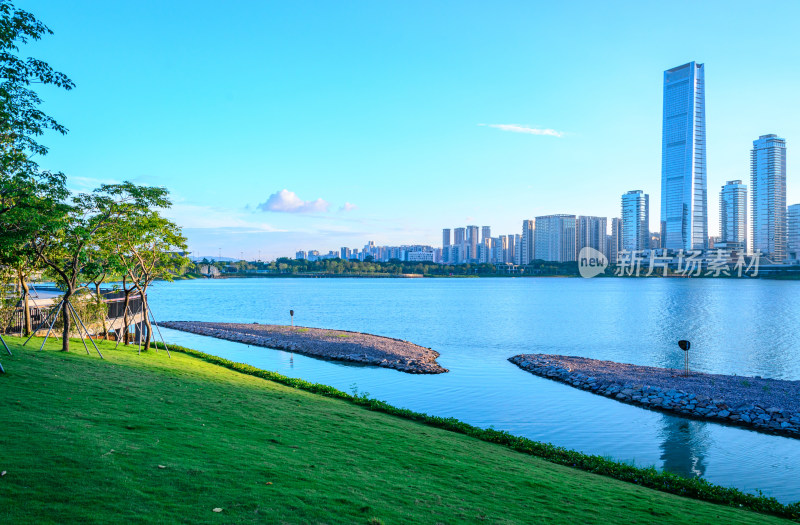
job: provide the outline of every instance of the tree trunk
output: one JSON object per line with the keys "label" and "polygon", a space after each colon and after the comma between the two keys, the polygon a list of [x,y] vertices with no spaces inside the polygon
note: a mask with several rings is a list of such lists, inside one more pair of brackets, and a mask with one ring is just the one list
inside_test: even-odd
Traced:
{"label": "tree trunk", "polygon": [[32,323],[29,305],[29,288],[27,284],[25,274],[20,270],[18,270],[18,274],[23,296],[22,301],[24,323],[23,324],[23,336],[28,337],[32,330]]}
{"label": "tree trunk", "polygon": [[123,329],[122,333],[123,341],[123,345],[129,345],[129,323],[128,310],[130,298],[130,290],[124,290],[125,294],[124,300],[123,315]]}
{"label": "tree trunk", "polygon": [[69,335],[71,326],[70,325],[70,300],[72,292],[68,290],[63,297],[62,310],[62,317],[64,326],[63,328],[62,351],[67,352],[69,351]]}
{"label": "tree trunk", "polygon": [[[100,290],[100,286],[103,282],[102,280],[98,282],[95,282],[96,294],[96,300],[98,308],[102,306],[103,300]],[[102,330],[101,334],[106,341],[108,338],[108,329],[106,320],[107,320],[105,313],[101,312],[102,322]]]}
{"label": "tree trunk", "polygon": [[152,330],[152,326],[149,318],[147,306],[146,292],[142,291],[142,310],[144,317],[144,323],[146,328],[146,332],[144,348],[145,352],[149,350],[150,346]]}

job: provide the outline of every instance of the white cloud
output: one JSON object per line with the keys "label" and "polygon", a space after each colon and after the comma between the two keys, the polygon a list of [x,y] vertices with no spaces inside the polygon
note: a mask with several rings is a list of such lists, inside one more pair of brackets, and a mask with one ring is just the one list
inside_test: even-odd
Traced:
{"label": "white cloud", "polygon": [[345,212],[350,211],[356,210],[358,207],[352,203],[346,202],[344,205],[339,208],[339,211]]}
{"label": "white cloud", "polygon": [[565,133],[557,130],[544,128],[537,128],[525,125],[513,124],[479,124],[479,126],[484,126],[511,132],[545,136],[563,137]]}
{"label": "white cloud", "polygon": [[268,211],[290,213],[304,213],[327,212],[330,206],[328,202],[320,198],[313,201],[305,201],[301,199],[293,192],[284,189],[273,194],[264,202],[258,205],[258,209],[262,211]]}

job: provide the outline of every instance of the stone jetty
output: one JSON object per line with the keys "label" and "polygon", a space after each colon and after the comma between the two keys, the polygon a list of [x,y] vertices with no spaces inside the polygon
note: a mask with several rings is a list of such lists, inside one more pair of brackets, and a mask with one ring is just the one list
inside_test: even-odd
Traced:
{"label": "stone jetty", "polygon": [[511,362],[528,372],[623,402],[679,415],[727,423],[765,432],[800,438],[800,381],[792,381],[692,372],[687,378],[681,370],[633,365],[578,357],[538,354],[522,354],[509,358]]}
{"label": "stone jetty", "polygon": [[403,340],[356,332],[306,327],[293,327],[278,325],[180,321],[160,322],[164,327],[237,342],[287,351],[319,358],[357,363],[395,369],[403,372],[419,374],[435,374],[449,372],[435,361],[440,354],[433,350]]}

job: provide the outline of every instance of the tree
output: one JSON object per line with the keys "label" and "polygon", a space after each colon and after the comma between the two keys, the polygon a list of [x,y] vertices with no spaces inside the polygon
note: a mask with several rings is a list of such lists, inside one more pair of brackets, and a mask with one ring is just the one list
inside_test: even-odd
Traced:
{"label": "tree", "polygon": [[71,299],[77,290],[88,266],[92,263],[91,255],[110,235],[119,218],[129,209],[146,209],[160,206],[167,202],[161,195],[167,191],[160,188],[140,187],[128,182],[117,185],[103,185],[90,194],[79,194],[68,203],[59,202],[48,208],[40,208],[41,224],[30,241],[38,258],[51,272],[58,285],[64,290],[63,300],[63,334],[62,351],[69,351],[70,314]]}
{"label": "tree", "polygon": [[165,188],[141,187],[126,183],[120,185],[105,185],[100,190],[111,193],[119,198],[136,197],[133,202],[124,202],[118,207],[116,220],[112,229],[112,234],[118,245],[116,256],[120,266],[124,270],[123,289],[125,293],[125,344],[128,343],[128,328],[127,307],[132,285],[142,296],[144,321],[147,328],[145,339],[145,350],[149,350],[152,334],[152,327],[148,313],[147,292],[150,285],[155,279],[172,280],[174,275],[190,264],[190,260],[183,254],[187,247],[186,239],[177,225],[160,214],[157,208],[165,208],[171,205]]}
{"label": "tree", "polygon": [[55,71],[46,63],[34,58],[22,58],[17,55],[20,45],[53,33],[30,13],[17,9],[8,0],[0,0],[0,264],[14,268],[22,290],[22,304],[24,311],[24,330],[27,334],[31,329],[27,282],[29,274],[37,258],[30,244],[33,231],[41,225],[41,218],[35,210],[52,207],[67,196],[64,175],[60,173],[40,172],[32,157],[46,154],[47,149],[36,140],[48,129],[64,134],[68,130],[38,108],[42,101],[31,87],[35,84],[49,84],[68,90],[75,86],[66,75]]}
{"label": "tree", "polygon": [[152,334],[151,318],[148,316],[149,308],[147,296],[148,288],[153,281],[157,279],[172,281],[175,274],[182,270],[191,261],[181,253],[187,248],[187,242],[180,229],[176,224],[169,220],[160,216],[157,212],[151,212],[146,215],[138,218],[138,228],[142,233],[138,241],[123,245],[123,249],[131,255],[130,259],[134,264],[127,269],[128,273],[142,297],[144,317],[146,328],[144,350],[149,350]]}

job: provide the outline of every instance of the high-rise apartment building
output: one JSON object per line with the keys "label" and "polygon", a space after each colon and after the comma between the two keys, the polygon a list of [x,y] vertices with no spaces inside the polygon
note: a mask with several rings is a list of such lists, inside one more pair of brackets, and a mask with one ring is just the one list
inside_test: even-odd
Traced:
{"label": "high-rise apartment building", "polygon": [[513,237],[509,237],[509,248],[512,252],[511,258],[511,262],[516,265],[521,265],[521,234],[514,234]]}
{"label": "high-rise apartment building", "polygon": [[576,215],[558,214],[554,215],[535,217],[535,255],[538,260],[561,262],[576,261]]}
{"label": "high-rise apartment building", "polygon": [[468,260],[478,260],[478,255],[479,233],[480,232],[479,227],[475,225],[467,225],[467,241],[469,248]]}
{"label": "high-rise apartment building", "polygon": [[454,240],[453,245],[460,245],[464,243],[466,239],[465,228],[461,227],[462,228],[454,228]]}
{"label": "high-rise apartment building", "polygon": [[499,237],[495,239],[494,246],[493,262],[497,264],[504,264],[509,262],[508,257],[508,236],[504,235],[500,235]]}
{"label": "high-rise apartment building", "polygon": [[789,205],[787,209],[787,223],[788,227],[787,244],[787,259],[790,259],[796,263],[800,260],[800,204]]}
{"label": "high-rise apartment building", "polygon": [[607,245],[607,217],[579,216],[577,219],[577,241],[576,250],[578,254],[585,247],[590,247],[597,250],[608,258]]}
{"label": "high-rise apartment building", "polygon": [[[640,190],[626,192],[622,197],[622,246],[625,251],[636,251],[649,249],[650,245],[649,218],[649,195],[645,194]],[[707,239],[703,242],[703,246],[707,244]]]}
{"label": "high-rise apartment building", "polygon": [[482,226],[481,231],[481,243],[485,243],[486,239],[491,239],[491,227],[489,226]]}
{"label": "high-rise apartment building", "polygon": [[759,251],[776,262],[782,262],[786,257],[787,238],[786,225],[786,147],[785,140],[773,134],[761,136],[753,142],[753,148],[751,152],[752,240],[753,251]]}
{"label": "high-rise apartment building", "polygon": [[522,225],[521,244],[519,248],[520,252],[519,260],[520,259],[519,264],[526,265],[533,261],[535,256],[534,237],[535,226],[533,220],[524,220]]}
{"label": "high-rise apartment building", "polygon": [[726,183],[722,188],[720,194],[720,241],[726,248],[744,251],[748,250],[747,233],[747,186],[743,184],[741,180],[733,180]]}
{"label": "high-rise apartment building", "polygon": [[442,231],[442,241],[441,260],[445,263],[449,262],[449,258],[451,241],[451,229],[445,227]]}
{"label": "high-rise apartment building", "polygon": [[612,218],[612,229],[609,252],[609,262],[612,264],[616,264],[619,252],[623,250],[622,239],[622,218]]}
{"label": "high-rise apartment building", "polygon": [[704,90],[704,64],[690,63],[664,71],[663,100],[661,210],[661,246],[669,250],[681,250],[706,249],[708,240],[707,190],[706,177],[706,144]]}

